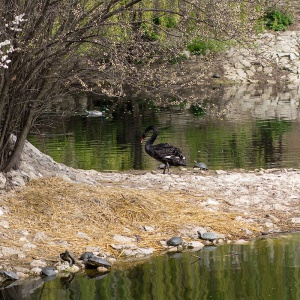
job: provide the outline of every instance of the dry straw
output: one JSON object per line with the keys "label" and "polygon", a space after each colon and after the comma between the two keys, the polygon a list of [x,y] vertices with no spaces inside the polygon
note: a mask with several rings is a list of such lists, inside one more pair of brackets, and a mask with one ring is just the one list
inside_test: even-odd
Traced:
{"label": "dry straw", "polygon": [[[10,230],[15,230],[16,233],[25,229],[29,231],[28,239],[34,237],[37,233],[44,232],[48,238],[37,241],[33,239],[32,243],[37,245],[36,249],[31,247],[27,250],[33,258],[57,259],[59,254],[67,248],[78,255],[85,250],[87,246],[99,246],[105,251],[113,252],[109,245],[114,242],[112,238],[116,233],[133,237],[135,233],[141,237],[140,247],[153,247],[159,251],[160,247],[159,240],[172,237],[188,226],[204,226],[221,233],[229,234],[234,237],[239,237],[243,234],[240,228],[247,227],[235,221],[235,215],[222,212],[217,213],[204,210],[201,204],[207,198],[182,191],[142,190],[117,186],[94,186],[83,184],[70,183],[58,178],[43,178],[31,182],[25,187],[6,200],[10,211],[7,220],[10,225]],[[17,238],[4,240],[1,246],[14,246],[21,243]],[[145,225],[155,227],[154,231],[150,232],[142,230]],[[81,237],[79,233],[84,233],[87,238]],[[123,230],[127,227],[127,233]]]}

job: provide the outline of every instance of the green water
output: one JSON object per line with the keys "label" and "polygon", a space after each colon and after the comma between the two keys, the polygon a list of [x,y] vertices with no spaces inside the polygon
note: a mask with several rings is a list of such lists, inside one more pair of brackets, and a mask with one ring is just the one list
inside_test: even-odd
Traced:
{"label": "green water", "polygon": [[124,270],[113,270],[100,280],[91,279],[82,274],[76,276],[69,282],[58,279],[42,283],[40,287],[32,290],[29,296],[18,294],[18,298],[9,298],[11,288],[2,290],[0,299],[55,300],[62,299],[80,299],[84,300],[101,299],[158,299],[180,299],[222,299],[226,300],[241,299],[272,299],[280,300],[287,299],[292,300],[300,299],[300,234],[286,234],[271,238],[258,239],[246,245],[221,245],[217,247],[207,247],[197,252],[178,253],[151,258],[146,262]]}
{"label": "green water", "polygon": [[[158,109],[144,103],[136,103],[132,102],[133,109],[127,112],[122,105],[116,107],[111,117],[103,118],[91,118],[84,116],[71,116],[56,121],[50,127],[40,126],[38,130],[29,136],[29,141],[56,161],[75,168],[92,169],[103,171],[113,170],[117,171],[138,170],[155,170],[160,163],[148,156],[140,142],[142,133],[149,124],[156,124],[160,132],[156,143],[168,142],[180,148],[187,159],[188,167],[193,167],[195,160],[205,163],[210,170],[243,168],[247,169],[280,167],[281,168],[298,168],[300,164],[298,158],[300,150],[300,122],[296,119],[292,120],[283,116],[270,119],[260,119],[255,116],[243,117],[239,114],[222,118],[206,115],[198,115],[190,108],[169,107],[164,109]],[[40,124],[47,123],[47,119],[41,119]]]}

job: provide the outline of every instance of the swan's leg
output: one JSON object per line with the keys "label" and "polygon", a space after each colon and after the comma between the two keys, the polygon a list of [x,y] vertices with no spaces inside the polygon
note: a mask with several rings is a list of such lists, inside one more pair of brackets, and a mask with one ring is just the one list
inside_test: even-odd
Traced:
{"label": "swan's leg", "polygon": [[168,174],[170,174],[169,165],[169,163],[167,161],[166,165],[168,169]]}
{"label": "swan's leg", "polygon": [[167,164],[165,164],[163,173],[164,175],[166,170]]}

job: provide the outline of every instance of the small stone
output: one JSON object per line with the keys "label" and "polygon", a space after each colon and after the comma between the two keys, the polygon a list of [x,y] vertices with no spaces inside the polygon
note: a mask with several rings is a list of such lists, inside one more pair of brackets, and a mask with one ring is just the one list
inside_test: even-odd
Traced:
{"label": "small stone", "polygon": [[214,73],[212,76],[212,78],[221,78],[221,75],[217,73]]}
{"label": "small stone", "polygon": [[105,259],[112,264],[117,262],[117,259],[112,257],[109,257]]}
{"label": "small stone", "polygon": [[124,236],[117,234],[115,236],[114,234],[113,240],[117,241],[115,242],[124,243],[131,243],[136,241],[136,239],[134,238]]}
{"label": "small stone", "polygon": [[169,253],[178,252],[178,248],[176,247],[171,247],[166,251]]}
{"label": "small stone", "polygon": [[139,248],[135,249],[125,249],[122,253],[123,256],[132,257],[143,257],[151,255],[154,253],[154,249],[152,248]]}
{"label": "small stone", "polygon": [[92,239],[86,234],[82,232],[78,232],[77,235],[78,236],[87,240],[92,241]]}
{"label": "small stone", "polygon": [[29,242],[27,238],[24,236],[19,239],[21,242]]}
{"label": "small stone", "polygon": [[20,233],[25,236],[29,235],[29,232],[26,230],[21,230]]}
{"label": "small stone", "polygon": [[167,242],[163,240],[161,242],[160,240],[160,244],[164,247],[167,247]]}
{"label": "small stone", "polygon": [[40,275],[42,268],[36,267],[34,269],[33,267],[30,271],[30,274],[35,275]]}
{"label": "small stone", "polygon": [[156,229],[154,227],[150,226],[143,226],[144,230],[148,232],[152,232]]}
{"label": "small stone", "polygon": [[32,249],[38,247],[34,244],[31,243],[27,243],[23,245],[23,248],[30,249]]}
{"label": "small stone", "polygon": [[251,235],[254,233],[252,231],[247,228],[243,228],[243,232],[244,231],[246,235]]}
{"label": "small stone", "polygon": [[4,220],[3,219],[0,223],[0,227],[1,226],[6,229],[10,228],[9,225],[8,221]]}
{"label": "small stone", "polygon": [[101,248],[99,247],[87,246],[89,247],[86,247],[85,251],[87,252],[91,252],[96,253],[97,252],[101,252]]}
{"label": "small stone", "polygon": [[204,247],[205,245],[202,243],[198,241],[192,241],[188,243],[187,242],[187,247],[190,249],[200,249]]}
{"label": "small stone", "polygon": [[4,189],[6,185],[6,178],[3,173],[0,173],[0,189]]}
{"label": "small stone", "polygon": [[69,270],[71,273],[76,273],[81,269],[76,265],[74,265],[70,267]]}
{"label": "small stone", "polygon": [[227,172],[223,170],[217,170],[214,172],[218,175],[222,175],[227,174]]}
{"label": "small stone", "polygon": [[300,222],[300,217],[293,217],[295,218],[291,218],[291,222],[295,224],[299,224]]}
{"label": "small stone", "polygon": [[33,241],[35,241],[39,242],[47,239],[49,237],[43,232],[37,232],[33,237]]}
{"label": "small stone", "polygon": [[56,269],[57,267],[58,272],[67,271],[67,273],[70,269],[71,268],[68,262],[64,262],[56,264],[55,265]]}
{"label": "small stone", "polygon": [[242,245],[250,243],[249,242],[243,239],[238,239],[240,240],[235,241],[235,244]]}
{"label": "small stone", "polygon": [[31,267],[37,267],[42,268],[47,266],[47,263],[45,261],[41,260],[33,260],[30,264]]}
{"label": "small stone", "polygon": [[4,257],[7,256],[16,255],[22,252],[20,250],[9,247],[1,247],[0,249],[2,250],[0,251],[3,255]]}
{"label": "small stone", "polygon": [[101,273],[109,271],[108,270],[108,269],[104,267],[100,267],[102,266],[98,267],[97,266],[97,271]]}

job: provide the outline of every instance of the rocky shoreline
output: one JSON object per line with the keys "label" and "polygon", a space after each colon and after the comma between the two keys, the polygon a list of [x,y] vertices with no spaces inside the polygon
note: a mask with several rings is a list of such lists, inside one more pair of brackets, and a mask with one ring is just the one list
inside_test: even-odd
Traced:
{"label": "rocky shoreline", "polygon": [[[249,239],[266,234],[274,234],[285,231],[297,231],[300,227],[300,169],[276,169],[247,171],[243,170],[227,171],[204,171],[196,169],[172,169],[172,175],[164,175],[159,171],[146,172],[138,171],[122,173],[106,173],[73,169],[55,162],[30,144],[26,143],[19,170],[13,170],[6,174],[1,174],[0,231],[3,240],[0,249],[0,269],[15,271],[22,278],[39,275],[43,267],[51,265],[64,274],[80,271],[85,265],[80,261],[74,266],[70,267],[68,262],[62,262],[59,254],[67,249],[71,251],[75,250],[76,256],[80,257],[80,252],[90,251],[117,266],[119,262],[128,259],[143,259],[152,255],[169,251],[178,251],[178,247],[166,244],[171,237],[179,236],[184,240],[180,248],[200,250],[205,244],[234,243],[242,243]],[[74,227],[74,235],[70,234],[70,229],[65,233],[54,228],[64,229],[68,226],[67,219],[72,213],[56,218],[52,210],[49,218],[43,209],[38,214],[42,220],[34,221],[30,220],[30,207],[42,207],[43,203],[57,211],[62,202],[49,202],[59,194],[61,199],[70,197],[70,205],[75,207],[74,211],[83,210],[84,205],[76,207],[79,187],[95,203],[97,195],[109,194],[107,207],[113,206],[114,197],[120,197],[117,207],[129,200],[128,206],[120,209],[135,212],[144,209],[149,218],[142,217],[131,222],[127,215],[122,222],[119,214],[113,222],[120,222],[120,226],[109,231],[108,224],[102,228],[96,223],[98,241],[94,236],[91,225],[78,227]],[[209,240],[199,239],[199,235],[205,232],[217,235]],[[101,202],[105,206],[104,197],[97,199],[97,206]],[[107,209],[105,218],[114,218]],[[35,230],[35,225],[42,227],[44,221],[46,227]],[[82,197],[78,197],[78,205],[84,201]],[[188,217],[193,213],[198,213],[194,219]],[[28,194],[32,196],[32,200],[27,200]],[[51,190],[57,190],[53,197]],[[170,210],[173,204],[176,211]],[[43,185],[46,191],[43,195]],[[164,205],[159,210],[158,205]],[[180,205],[178,210],[175,204]]]}

